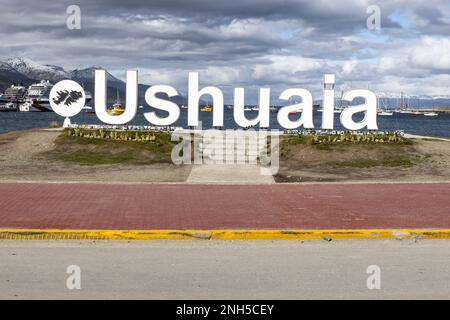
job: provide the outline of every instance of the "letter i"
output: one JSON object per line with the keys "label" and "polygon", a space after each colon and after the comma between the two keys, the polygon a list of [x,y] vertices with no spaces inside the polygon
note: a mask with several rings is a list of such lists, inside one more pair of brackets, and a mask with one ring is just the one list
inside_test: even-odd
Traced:
{"label": "letter i", "polygon": [[334,128],[334,94],[335,74],[324,74],[324,92],[322,118],[322,129],[331,130]]}

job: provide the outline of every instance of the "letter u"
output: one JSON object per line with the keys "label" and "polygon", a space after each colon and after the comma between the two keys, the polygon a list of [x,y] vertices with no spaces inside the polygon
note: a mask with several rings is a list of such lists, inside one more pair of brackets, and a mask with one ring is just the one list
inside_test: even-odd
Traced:
{"label": "letter u", "polygon": [[106,124],[117,125],[125,124],[133,120],[137,112],[138,82],[138,72],[134,70],[127,71],[126,76],[126,101],[124,114],[116,115],[110,115],[107,111],[106,103],[107,99],[107,89],[106,70],[100,69],[95,71],[95,111],[98,118]]}

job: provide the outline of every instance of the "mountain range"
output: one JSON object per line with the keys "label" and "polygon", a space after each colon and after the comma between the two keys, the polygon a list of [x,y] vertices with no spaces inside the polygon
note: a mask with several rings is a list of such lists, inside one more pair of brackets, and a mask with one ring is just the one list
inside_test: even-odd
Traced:
{"label": "mountain range", "polygon": [[[96,69],[105,69],[98,66],[93,66],[82,69],[67,70],[58,66],[46,64],[44,65],[27,58],[12,58],[4,61],[0,61],[0,91],[3,91],[13,83],[28,86],[41,80],[48,80],[54,83],[66,79],[74,80],[79,83],[88,91],[94,94],[94,73]],[[126,86],[125,82],[115,77],[107,71],[107,92],[108,102],[116,101],[118,93],[123,103],[125,99],[125,90]],[[144,95],[149,85],[139,84],[138,87],[139,104],[145,103]],[[178,104],[187,104],[187,99],[183,96],[176,96],[169,99]]]}
{"label": "mountain range", "polygon": [[[50,80],[53,84],[64,79],[70,79],[82,84],[84,88],[94,94],[94,71],[103,67],[93,66],[82,69],[66,70],[62,67],[48,64],[40,64],[28,58],[11,58],[0,62],[0,91],[3,91],[13,83],[21,83],[28,86],[41,80]],[[406,104],[411,107],[416,108],[450,107],[450,98],[445,96],[441,97],[420,96],[404,99],[402,104],[401,96],[391,97],[381,95],[379,99],[379,104],[385,108],[395,108]],[[123,103],[125,98],[125,82],[115,77],[111,74],[107,72],[107,91],[108,103],[115,102],[118,93]],[[149,85],[139,84],[138,88],[139,104],[142,105],[145,103],[144,95]],[[187,98],[181,95],[169,99],[179,105],[187,105]],[[340,105],[340,101],[337,98],[336,105]],[[314,102],[321,103],[321,99]],[[206,102],[202,101],[199,103],[203,104]],[[157,95],[166,98],[164,95]]]}

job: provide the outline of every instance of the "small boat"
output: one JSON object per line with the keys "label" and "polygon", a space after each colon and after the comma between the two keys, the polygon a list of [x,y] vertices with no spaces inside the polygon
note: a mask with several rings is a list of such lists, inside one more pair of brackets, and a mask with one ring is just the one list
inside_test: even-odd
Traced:
{"label": "small boat", "polygon": [[9,102],[3,105],[0,105],[0,112],[11,112],[18,111],[17,106],[17,105],[12,102]]}
{"label": "small boat", "polygon": [[19,112],[28,112],[32,111],[33,107],[33,103],[32,102],[27,100],[23,103],[19,105]]}
{"label": "small boat", "polygon": [[112,115],[119,115],[123,114],[125,110],[122,105],[123,104],[117,103],[116,102],[113,106],[107,109],[107,112]]}
{"label": "small boat", "polygon": [[[340,114],[344,110],[346,106],[343,105],[343,91],[341,91],[341,97],[339,101],[338,99],[338,105],[336,106],[334,106],[334,108],[333,112],[336,114]],[[322,108],[320,104],[316,104],[312,106],[315,107],[318,112],[322,113],[323,111],[323,106]]]}
{"label": "small boat", "polygon": [[117,94],[116,103],[113,104],[112,107],[107,108],[107,112],[111,115],[120,115],[124,113],[125,112],[125,108],[123,106],[120,102],[119,93],[118,88],[117,90]]}
{"label": "small boat", "polygon": [[417,115],[421,114],[420,112],[416,111],[406,108],[402,108],[394,110],[395,113],[406,114],[413,114]]}
{"label": "small boat", "polygon": [[200,111],[205,112],[212,112],[212,107],[211,107],[207,105],[206,106],[200,109]]}
{"label": "small boat", "polygon": [[394,112],[390,110],[386,107],[386,100],[383,101],[381,98],[377,97],[377,115],[380,116],[392,116]]}
{"label": "small boat", "polygon": [[394,113],[389,111],[383,110],[378,110],[377,113],[378,116],[392,116],[393,114]]}
{"label": "small boat", "polygon": [[[335,107],[333,111],[334,113],[338,114],[342,113],[342,111],[346,108],[342,107]],[[323,112],[323,108],[318,108],[320,109],[317,109],[318,112]]]}
{"label": "small boat", "polygon": [[234,108],[234,106],[232,105],[228,105],[225,107],[229,110],[233,110]]}
{"label": "small boat", "polygon": [[346,106],[345,107],[343,98],[344,94],[344,90],[341,90],[341,95],[339,100],[338,101],[338,105],[334,107],[334,113],[336,114],[340,114],[344,110]]}
{"label": "small boat", "polygon": [[279,108],[275,107],[276,106],[271,106],[270,109],[271,112],[278,112]]}
{"label": "small boat", "polygon": [[346,108],[342,107],[335,107],[334,112],[334,113],[338,113],[338,114],[342,113],[342,111]]}
{"label": "small boat", "polygon": [[434,112],[426,112],[422,115],[427,116],[431,116],[429,117],[434,116],[438,116],[438,113]]}
{"label": "small boat", "polygon": [[188,108],[188,106],[182,105],[180,107],[181,110],[187,110]]}
{"label": "small boat", "polygon": [[95,112],[91,106],[85,106],[81,109],[85,110],[85,113],[88,114],[95,114]]}

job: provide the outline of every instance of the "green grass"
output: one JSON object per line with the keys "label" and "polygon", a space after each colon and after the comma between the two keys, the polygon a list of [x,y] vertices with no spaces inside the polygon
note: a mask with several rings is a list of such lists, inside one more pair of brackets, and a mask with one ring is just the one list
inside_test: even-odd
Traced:
{"label": "green grass", "polygon": [[389,148],[390,152],[403,152],[403,146],[411,145],[415,144],[412,140],[391,134],[389,135],[377,135],[357,136],[352,134],[330,135],[317,134],[315,135],[293,135],[285,137],[280,144],[281,155],[283,156],[289,153],[289,150],[294,149],[298,146],[311,146],[318,150],[327,152],[336,151],[336,152],[350,150],[358,146],[363,146],[367,150],[375,150]]}
{"label": "green grass", "polygon": [[385,167],[409,167],[413,165],[412,161],[407,158],[386,158],[381,160],[371,159],[358,159],[343,161],[336,162],[336,166],[341,167],[363,168],[378,167],[380,166]]}
{"label": "green grass", "polygon": [[83,165],[93,165],[110,164],[114,164],[125,163],[130,161],[134,159],[133,155],[129,154],[130,155],[114,155],[97,152],[89,152],[83,151],[75,154],[61,154],[59,157],[60,160],[64,161],[77,163]]}
{"label": "green grass", "polygon": [[312,141],[312,140],[311,136],[300,135],[297,135],[290,137],[287,139],[286,138],[286,143],[290,145],[306,144],[310,144]]}
{"label": "green grass", "polygon": [[[375,134],[359,135],[346,133],[342,134],[329,135],[325,134],[303,135],[292,135],[287,137],[282,141],[286,145],[297,145],[302,144],[309,145],[313,145],[319,148],[324,145],[336,146],[337,145],[362,144],[367,145],[410,145],[414,143],[412,140],[394,134],[380,135]],[[328,148],[324,148],[324,150],[328,150]]]}
{"label": "green grass", "polygon": [[170,157],[173,146],[179,142],[170,141],[170,134],[166,133],[158,133],[155,140],[150,142],[108,140],[80,137],[69,136],[62,134],[55,142],[55,149],[47,153],[47,156],[57,160],[83,165],[131,164],[139,164],[168,163],[172,161]]}
{"label": "green grass", "polygon": [[[315,144],[313,145],[316,149],[324,151],[329,151],[334,150],[332,149],[336,147],[336,145],[330,144]],[[342,145],[341,146],[342,148]]]}

